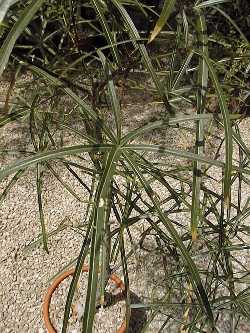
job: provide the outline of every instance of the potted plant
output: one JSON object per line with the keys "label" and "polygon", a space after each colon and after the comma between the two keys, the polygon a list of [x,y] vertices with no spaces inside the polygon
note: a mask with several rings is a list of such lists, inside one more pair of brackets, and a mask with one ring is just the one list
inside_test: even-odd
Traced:
{"label": "potted plant", "polygon": [[[240,117],[230,114],[224,88],[218,74],[228,76],[227,68],[215,64],[209,53],[206,14],[212,10],[221,12],[218,1],[200,1],[184,6],[175,0],[165,1],[162,6],[151,6],[146,2],[133,2],[90,0],[82,4],[76,1],[63,2],[39,0],[27,1],[26,6],[19,1],[7,1],[1,7],[6,21],[11,23],[11,16],[6,15],[7,9],[15,10],[20,17],[11,28],[6,24],[2,37],[3,42],[0,52],[0,71],[1,75],[10,58],[18,68],[14,81],[18,77],[21,67],[31,71],[36,92],[25,91],[25,98],[32,100],[13,111],[8,110],[1,123],[10,122],[19,117],[26,117],[29,122],[33,152],[27,157],[3,167],[0,171],[0,179],[15,173],[6,189],[5,194],[28,167],[35,167],[39,211],[44,247],[48,252],[48,235],[44,218],[42,197],[44,170],[51,169],[51,161],[60,161],[68,171],[88,192],[83,243],[74,269],[61,276],[49,290],[44,309],[45,320],[49,322],[48,308],[52,293],[67,274],[73,275],[65,307],[62,332],[66,333],[76,287],[82,270],[88,270],[88,281],[82,327],[82,332],[91,332],[97,306],[104,306],[106,302],[106,289],[110,276],[119,284],[126,301],[126,315],[119,332],[127,331],[134,308],[145,308],[157,305],[134,304],[131,299],[127,261],[129,255],[126,244],[126,237],[131,238],[130,227],[144,219],[149,226],[142,236],[140,245],[153,230],[157,248],[173,258],[176,271],[172,274],[173,286],[168,289],[170,299],[174,298],[176,285],[181,281],[187,290],[180,297],[186,306],[182,309],[184,329],[197,330],[216,330],[216,316],[224,300],[214,297],[221,277],[216,273],[218,266],[223,270],[230,295],[226,297],[226,302],[233,302],[231,310],[237,308],[243,317],[247,315],[240,298],[236,295],[230,250],[230,235],[238,230],[237,223],[242,215],[247,214],[247,207],[241,212],[239,202],[237,214],[231,215],[235,205],[231,200],[231,186],[237,178],[242,183],[248,170],[243,168],[245,162],[241,157],[240,166],[233,164],[233,141],[237,144],[241,154],[250,155],[237,130],[233,130],[234,120]],[[121,91],[125,89],[141,89],[129,76],[132,71],[139,73],[139,77],[146,73],[147,82],[143,82],[143,90],[151,91],[163,108],[161,113],[148,119],[144,124],[126,131],[123,126]],[[214,116],[206,112],[209,95],[215,95],[218,102],[217,124],[224,129],[225,157],[223,161],[204,156],[204,143],[209,131],[205,127],[207,122],[214,121]],[[193,151],[172,148],[158,142],[153,144],[145,143],[143,138],[149,133],[161,133],[173,129],[178,130],[190,120],[195,124],[195,143]],[[211,166],[217,167],[222,175],[222,189],[220,195],[206,184]],[[201,245],[207,249],[212,264],[205,267],[206,277],[195,259],[194,252]],[[132,12],[135,7],[145,19],[150,17],[151,30],[148,35],[136,28]],[[165,159],[163,169],[158,156],[172,156],[190,161],[171,170]],[[79,137],[79,144],[70,146],[64,145],[63,129]],[[170,214],[190,212],[190,223],[184,225],[173,220]],[[119,255],[124,284],[114,276],[114,263]],[[184,106],[194,106],[192,114],[177,113]],[[210,247],[208,235],[212,235],[219,240],[219,245]],[[91,177],[90,185],[75,170],[80,169]],[[212,212],[215,216],[218,226],[206,218]],[[158,195],[156,187],[157,182],[163,189],[163,197]],[[66,184],[62,182],[67,190],[78,199],[77,194]],[[64,102],[69,105],[65,112],[58,106]],[[29,46],[30,52],[20,52],[24,45]],[[172,180],[176,180],[182,185],[177,190]],[[168,20],[173,20],[170,31],[167,27]],[[170,36],[172,40],[166,42],[164,35]],[[161,43],[166,43],[166,47],[161,51]],[[165,49],[172,46],[170,55]],[[88,257],[88,269],[84,265]],[[117,220],[111,225],[113,217]],[[152,14],[157,8],[158,14]],[[74,124],[81,124],[80,129]]]}

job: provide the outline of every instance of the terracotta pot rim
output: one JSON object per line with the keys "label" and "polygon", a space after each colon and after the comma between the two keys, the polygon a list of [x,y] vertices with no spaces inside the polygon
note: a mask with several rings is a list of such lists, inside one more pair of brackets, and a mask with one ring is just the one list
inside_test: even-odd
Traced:
{"label": "terracotta pot rim", "polygon": [[[43,301],[42,308],[44,323],[48,333],[57,333],[56,329],[54,327],[51,322],[50,317],[49,310],[52,296],[54,292],[59,286],[63,280],[64,280],[68,277],[74,274],[75,270],[75,268],[66,271],[62,273],[56,278],[48,289]],[[110,276],[110,280],[114,282],[117,288],[122,289],[120,290],[124,291],[125,287],[123,282],[122,281],[117,275],[113,274]],[[126,329],[126,325],[124,320],[121,325],[118,329],[116,333],[125,333]],[[89,267],[85,264],[82,269],[83,272],[87,272],[89,271]]]}

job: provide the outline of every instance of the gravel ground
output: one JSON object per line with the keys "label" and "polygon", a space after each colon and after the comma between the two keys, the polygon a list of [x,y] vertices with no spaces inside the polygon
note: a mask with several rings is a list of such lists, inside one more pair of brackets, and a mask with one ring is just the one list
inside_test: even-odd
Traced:
{"label": "gravel ground", "polygon": [[[34,169],[29,169],[14,186],[1,206],[0,217],[1,222],[0,227],[1,237],[0,260],[1,264],[0,279],[0,333],[45,333],[41,312],[42,300],[53,276],[78,256],[83,237],[78,229],[85,217],[84,213],[86,206],[84,199],[87,193],[62,165],[57,165],[57,170],[63,180],[69,183],[83,202],[78,201],[62,187],[60,183],[50,173],[45,172],[43,198],[46,224],[49,232],[60,230],[57,234],[52,235],[49,240],[49,255],[44,251],[40,243],[30,245],[41,232],[40,227],[36,191],[36,174]],[[138,249],[137,256],[129,259],[128,267],[130,275],[130,287],[143,301],[162,296],[161,291],[164,286],[164,277],[161,269],[162,263],[156,254],[150,254]],[[26,126],[21,121],[15,124],[5,126],[0,135],[1,146],[8,147],[30,148],[30,142]],[[162,137],[160,132],[144,139],[148,142],[162,140],[178,148],[190,150],[193,143],[193,134],[186,135],[177,129],[170,129],[166,136]],[[139,124],[144,121],[141,115],[142,111],[150,117],[159,111],[159,105],[127,107],[124,114],[128,111],[129,116],[124,117],[125,127],[131,124]],[[250,148],[250,120],[243,120],[240,126],[242,136],[245,140],[246,145]],[[155,333],[164,322],[164,314],[156,316],[147,332]],[[144,221],[132,227],[134,243],[148,226]],[[116,323],[120,323],[122,319],[122,304],[118,306],[113,315]],[[20,156],[1,156],[0,167]],[[247,249],[244,256],[239,258],[250,270],[249,259],[249,253]],[[250,188],[244,187],[243,192],[243,204],[249,198]],[[250,325],[243,322],[240,327],[241,332],[250,332]],[[211,168],[210,173],[216,180],[221,176],[216,168]],[[96,332],[109,333],[113,331],[108,327],[101,326]],[[161,332],[177,332],[177,328],[168,326]],[[210,186],[219,193],[218,183],[211,180]],[[68,135],[66,143],[71,144],[75,143],[75,138]],[[2,192],[10,178],[0,183],[0,191]],[[227,325],[223,323],[221,333],[228,333]],[[233,200],[237,197],[236,189],[233,187]],[[66,289],[64,285],[64,291],[57,291],[63,298]],[[149,238],[146,243],[149,248],[152,244]],[[117,270],[117,275],[121,274],[121,270]],[[211,143],[211,154],[214,150]],[[161,196],[160,189],[157,193]],[[107,319],[111,315],[107,313]],[[62,306],[60,302],[58,309]],[[71,333],[75,332],[73,327]],[[183,214],[183,219],[187,218]]]}

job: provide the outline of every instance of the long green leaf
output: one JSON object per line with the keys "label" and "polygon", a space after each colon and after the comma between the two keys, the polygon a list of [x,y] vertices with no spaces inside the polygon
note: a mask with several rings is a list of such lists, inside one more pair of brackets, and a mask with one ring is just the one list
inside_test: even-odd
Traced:
{"label": "long green leaf", "polygon": [[0,119],[0,128],[11,122],[16,121],[16,120],[24,117],[28,114],[28,110],[26,109],[24,110],[19,110],[15,112],[13,112],[5,116],[1,116]]}
{"label": "long green leaf", "polygon": [[170,155],[175,156],[181,158],[185,158],[192,161],[199,161],[204,163],[205,164],[210,164],[224,169],[225,165],[222,161],[209,159],[204,156],[193,153],[186,151],[168,148],[164,146],[160,145],[146,145],[148,144],[143,145],[129,144],[131,145],[126,145],[120,149],[125,150],[131,150],[149,152],[161,154],[166,155]]}
{"label": "long green leaf", "polygon": [[111,51],[115,61],[118,64],[116,65],[120,64],[120,58],[117,46],[115,43],[114,37],[113,36],[110,30],[109,25],[106,19],[103,11],[102,4],[100,0],[91,0],[91,2],[97,14],[97,18],[99,21],[103,29],[104,34],[109,46],[111,47]]}
{"label": "long green leaf", "polygon": [[231,0],[206,0],[208,1],[204,1],[197,5],[196,4],[194,8],[196,8],[194,9],[209,7],[207,6],[211,6],[222,3],[228,2]]}
{"label": "long green leaf", "polygon": [[18,171],[16,173],[10,181],[6,186],[4,190],[1,194],[0,197],[0,207],[2,203],[6,197],[9,192],[19,179],[22,175],[25,172],[22,170]]}
{"label": "long green leaf", "polygon": [[[205,164],[208,164],[216,166],[222,169],[225,169],[226,165],[224,162],[218,160],[214,160],[207,158],[204,156],[199,155],[186,151],[167,148],[165,146],[159,145],[141,145],[130,144],[120,148],[123,150],[133,150],[137,151],[150,152],[159,154],[177,156],[175,157],[183,158],[187,159],[191,161],[199,161]],[[243,174],[250,174],[250,170],[246,168],[239,168],[238,166],[232,165],[231,166],[231,171],[234,170]]]}
{"label": "long green leaf", "polygon": [[170,126],[178,124],[183,122],[185,123],[189,121],[197,121],[201,119],[204,120],[214,119],[214,115],[210,114],[193,114],[191,115],[185,115],[168,118],[167,120],[162,120],[151,122],[130,132],[124,136],[121,140],[121,144],[124,145],[132,141],[146,133],[156,129],[165,129]]}
{"label": "long green leaf", "polygon": [[50,160],[55,159],[68,155],[75,155],[80,153],[89,152],[101,152],[110,151],[114,145],[101,144],[103,145],[79,145],[57,149],[51,151],[34,154],[33,156],[19,160],[1,169],[0,170],[0,181],[5,177],[16,171],[24,169],[33,165],[37,163]]}
{"label": "long green leaf", "polygon": [[202,57],[203,57],[208,67],[211,78],[218,97],[219,105],[222,115],[225,134],[225,163],[224,186],[224,203],[229,210],[231,198],[231,184],[232,162],[233,151],[232,136],[232,126],[229,112],[225,98],[224,93],[218,79],[215,69],[207,55],[200,51],[194,51],[197,53]]}
{"label": "long green leaf", "polygon": [[43,165],[39,163],[37,165],[37,174],[36,178],[37,190],[37,196],[39,212],[39,217],[42,231],[42,235],[43,245],[46,252],[49,253],[47,239],[48,239],[47,234],[46,226],[44,216],[42,199],[42,195],[43,171],[42,172]]}
{"label": "long green leaf", "polygon": [[16,22],[5,39],[1,47],[0,52],[0,76],[1,76],[8,62],[10,55],[18,37],[19,37],[32,19],[35,14],[43,4],[45,0],[33,0],[30,5],[25,8],[20,17]]}
{"label": "long green leaf", "polygon": [[10,6],[11,6],[17,2],[18,1],[20,0],[0,0],[0,26],[2,22]]}
{"label": "long green leaf", "polygon": [[166,23],[175,6],[176,0],[165,0],[164,3],[160,16],[157,21],[155,26],[150,36],[149,41],[148,43],[152,42],[160,32]]}
{"label": "long green leaf", "polygon": [[126,254],[124,238],[124,227],[123,225],[120,229],[119,238],[119,242],[120,252],[122,264],[123,273],[125,285],[125,289],[124,292],[126,296],[126,312],[125,317],[126,327],[126,331],[130,332],[129,331],[130,324],[129,326],[131,315],[131,302],[129,286],[129,280],[128,267]]}
{"label": "long green leaf", "polygon": [[71,310],[71,306],[75,292],[80,275],[81,274],[84,262],[89,250],[90,240],[90,234],[92,229],[93,223],[93,217],[91,216],[89,221],[88,226],[84,240],[82,244],[81,250],[77,259],[77,262],[74,274],[72,279],[67,297],[66,303],[64,311],[63,325],[62,329],[62,333],[66,333],[67,329],[68,322],[70,315]]}
{"label": "long green leaf", "polygon": [[[114,83],[112,79],[108,79],[108,88],[109,96],[108,94],[111,103],[111,107],[114,115],[116,126],[117,137],[117,141],[119,142],[121,137],[121,112],[119,100],[117,95],[116,90]],[[98,49],[98,54],[101,60],[103,67],[106,72],[106,77],[111,77],[111,73],[109,64],[103,53],[99,50]]]}
{"label": "long green leaf", "polygon": [[[195,161],[193,169],[192,201],[191,216],[191,232],[193,242],[197,239],[198,228],[198,224],[200,219],[200,198],[202,175],[202,165],[199,161]],[[208,68],[206,63],[204,59],[200,57],[199,62],[198,70],[197,87],[197,114],[203,114],[205,110],[205,100],[208,83]],[[208,56],[208,45],[207,28],[205,18],[203,14],[199,11],[197,11],[198,16],[197,21],[197,39],[199,46],[204,55]],[[203,120],[199,119],[196,123],[196,136],[195,153],[199,155],[204,155],[204,129]]]}
{"label": "long green leaf", "polygon": [[171,90],[177,89],[176,88],[177,86],[183,76],[186,72],[186,70],[193,56],[193,51],[191,51],[184,60],[178,72],[177,73],[171,86]]}
{"label": "long green leaf", "polygon": [[105,169],[98,185],[96,196],[95,198],[96,206],[94,210],[94,222],[92,234],[91,239],[91,249],[90,256],[89,273],[87,294],[85,303],[85,307],[83,321],[83,332],[89,333],[93,332],[92,331],[93,322],[96,309],[96,302],[97,288],[98,276],[100,253],[101,245],[106,245],[102,243],[104,239],[104,234],[103,234],[106,229],[105,225],[106,217],[106,211],[108,203],[108,194],[110,189],[111,183],[116,166],[116,160],[118,159],[120,152],[115,146],[110,153],[107,161]]}

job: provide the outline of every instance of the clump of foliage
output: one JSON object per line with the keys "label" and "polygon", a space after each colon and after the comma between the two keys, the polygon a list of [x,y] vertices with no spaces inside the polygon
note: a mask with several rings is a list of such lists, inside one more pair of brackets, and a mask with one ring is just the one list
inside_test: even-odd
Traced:
{"label": "clump of foliage", "polygon": [[[116,260],[121,261],[126,287],[127,321],[129,321],[131,307],[125,235],[131,236],[130,228],[144,218],[150,226],[142,236],[141,244],[149,234],[154,235],[157,246],[164,255],[173,259],[172,273],[165,271],[171,282],[163,293],[168,301],[145,305],[155,313],[160,312],[162,307],[167,308],[166,323],[174,320],[176,292],[181,300],[179,321],[186,332],[216,330],[221,313],[227,312],[231,318],[231,332],[236,330],[242,318],[249,318],[249,287],[246,282],[248,268],[239,263],[233,251],[243,251],[248,245],[240,236],[250,232],[245,221],[249,214],[249,200],[243,202],[241,195],[242,187],[249,182],[249,151],[241,137],[238,125],[241,104],[247,100],[247,77],[249,70],[249,38],[227,12],[223,1],[124,1],[112,0],[64,1],[29,0],[25,1],[4,1],[0,8],[3,12],[1,26],[0,73],[6,68],[13,72],[10,92],[24,71],[32,73],[32,78],[22,92],[22,98],[12,105],[8,93],[0,120],[1,127],[19,119],[28,122],[33,150],[25,157],[0,169],[0,180],[14,173],[1,197],[0,203],[17,180],[31,167],[35,168],[39,208],[44,248],[48,251],[48,233],[44,219],[42,198],[44,169],[52,170],[52,162],[61,163],[89,192],[86,219],[82,226],[84,238],[66,303],[63,330],[66,332],[73,296],[84,260],[89,256],[90,267],[83,325],[83,332],[91,332],[97,302],[105,303],[105,286]],[[134,130],[124,133],[119,88],[120,81],[131,84],[129,77],[131,72],[146,73],[153,97],[165,107],[159,117]],[[180,128],[191,121],[196,125],[194,148],[192,152],[170,148],[166,145],[138,143],[144,135],[155,130],[167,131],[172,127]],[[215,122],[225,132],[215,158],[207,158],[205,143],[208,134],[204,128],[206,121]],[[222,191],[218,193],[207,185],[212,165],[221,171]],[[228,36],[221,30],[221,35],[211,26],[219,17],[230,25],[235,33]],[[152,153],[155,158],[168,155],[190,161],[181,168],[177,162],[161,164],[152,160]],[[79,136],[82,144],[65,147],[63,137],[66,130]],[[189,212],[190,219],[188,225],[171,218],[171,213],[183,214]],[[195,254],[201,243],[201,252],[208,259],[205,267],[200,266]],[[238,200],[231,200],[231,184],[237,184]],[[208,112],[211,96],[216,99],[215,115]],[[217,160],[223,143],[225,148],[225,161]],[[156,183],[161,186],[164,196],[160,198],[154,189]],[[179,111],[194,106],[195,112],[190,115]],[[67,99],[70,111],[60,107],[60,102]],[[112,213],[116,219],[116,228],[112,228],[109,222]],[[84,172],[91,176],[92,186],[85,183]],[[233,161],[233,148],[239,151],[238,161]],[[65,184],[66,189],[77,198],[75,191]],[[76,118],[81,130],[73,125]],[[247,285],[240,291],[239,287],[243,282]],[[87,156],[88,166],[81,159]],[[240,265],[240,271],[236,271],[236,263]],[[218,46],[224,52],[215,52]],[[224,295],[220,294],[223,285]]]}

